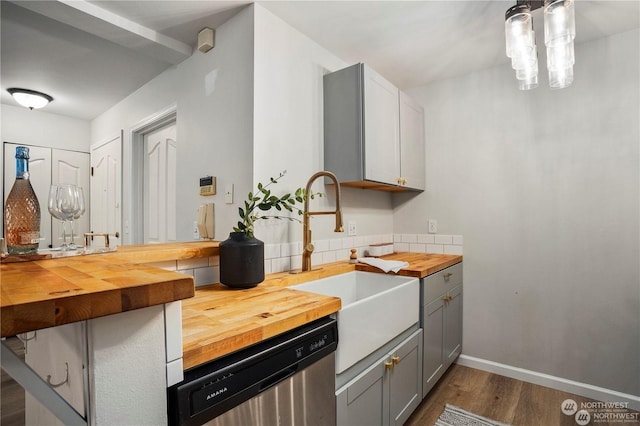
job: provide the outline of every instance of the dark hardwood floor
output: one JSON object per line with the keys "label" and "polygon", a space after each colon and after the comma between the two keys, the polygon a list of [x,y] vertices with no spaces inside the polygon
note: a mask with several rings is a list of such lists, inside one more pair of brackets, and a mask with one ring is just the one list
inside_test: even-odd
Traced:
{"label": "dark hardwood floor", "polygon": [[[0,400],[0,426],[25,426],[24,410],[25,402],[25,390],[19,385],[3,370],[1,371]],[[18,355],[24,359],[24,347],[21,341],[15,337],[7,338],[7,345]]]}
{"label": "dark hardwood floor", "polygon": [[[439,382],[407,421],[404,426],[432,426],[443,410],[446,403],[452,404],[479,415],[516,426],[577,426],[574,416],[565,416],[559,407],[565,399],[573,399],[579,404],[593,400],[582,397],[475,369],[454,364]],[[24,390],[2,370],[0,397],[0,426],[24,426]],[[24,350],[21,342],[15,338],[7,339],[10,346],[18,355],[24,356]],[[626,426],[640,425],[639,422],[592,422],[590,424],[618,426],[622,424]]]}
{"label": "dark hardwood floor", "polygon": [[[454,364],[436,385],[408,420],[404,426],[418,426],[433,425],[444,409],[445,404],[449,403],[476,414],[498,421],[516,426],[578,426],[575,417],[562,414],[561,403],[567,399],[572,399],[579,405],[593,400],[576,395],[567,393],[475,369]],[[589,424],[601,426],[612,425],[640,425],[637,421],[622,423],[618,421],[606,422],[592,420]],[[626,410],[634,416],[638,416],[635,411]]]}

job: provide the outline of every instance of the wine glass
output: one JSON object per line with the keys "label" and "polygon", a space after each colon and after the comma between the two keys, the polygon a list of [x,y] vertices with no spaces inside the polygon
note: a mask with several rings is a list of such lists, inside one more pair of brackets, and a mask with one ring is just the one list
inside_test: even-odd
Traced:
{"label": "wine glass", "polygon": [[78,219],[86,212],[86,207],[83,190],[81,187],[75,186],[75,193],[74,195],[76,199],[76,203],[74,213],[70,221],[71,223],[71,245],[75,248],[79,248],[74,242],[74,232],[73,221]]}
{"label": "wine glass", "polygon": [[68,246],[66,236],[65,221],[65,217],[60,210],[58,203],[58,192],[59,186],[56,184],[51,184],[50,188],[48,200],[48,210],[51,215],[56,219],[61,220],[62,224],[63,243],[60,245],[60,249],[64,251],[67,250]]}
{"label": "wine glass", "polygon": [[66,184],[59,184],[58,187],[56,199],[57,210],[59,210],[63,223],[63,232],[65,243],[66,241],[66,223],[69,222],[71,227],[71,242],[65,246],[69,250],[74,250],[78,248],[74,241],[73,228],[73,221],[74,217],[80,210],[80,205],[79,201],[78,188],[76,185]]}

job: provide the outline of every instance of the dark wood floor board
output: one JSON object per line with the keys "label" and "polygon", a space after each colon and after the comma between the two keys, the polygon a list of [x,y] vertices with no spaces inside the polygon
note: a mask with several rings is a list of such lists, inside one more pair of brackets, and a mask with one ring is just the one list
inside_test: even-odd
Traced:
{"label": "dark wood floor board", "polygon": [[486,388],[480,397],[476,398],[476,405],[479,408],[470,410],[475,413],[505,423],[511,423],[517,410],[517,406],[523,382],[513,380],[503,376],[492,374],[489,379]]}
{"label": "dark wood floor board", "polygon": [[[0,426],[25,426],[25,414],[24,410],[25,402],[25,390],[18,384],[2,369],[0,380]],[[6,339],[7,345],[19,356],[24,359],[24,347],[21,341],[15,337]]]}
{"label": "dark wood floor board", "polygon": [[[593,400],[576,395],[467,367],[454,364],[435,386],[408,420],[404,426],[429,426],[433,425],[448,403],[482,416],[516,426],[576,426],[575,417],[562,414],[561,405],[567,399],[573,399],[580,407],[583,402],[593,402]],[[589,423],[601,426],[614,426],[622,423],[593,422]],[[623,423],[627,425],[637,425],[640,423]]]}

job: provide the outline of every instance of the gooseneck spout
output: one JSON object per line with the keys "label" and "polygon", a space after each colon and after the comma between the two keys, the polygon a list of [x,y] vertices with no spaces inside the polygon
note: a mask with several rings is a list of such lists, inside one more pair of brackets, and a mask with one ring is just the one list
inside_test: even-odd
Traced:
{"label": "gooseneck spout", "polygon": [[[311,270],[311,258],[314,248],[311,237],[310,220],[310,216],[315,215],[334,214],[336,222],[334,232],[343,232],[342,219],[342,215],[340,207],[340,200],[341,196],[339,183],[336,176],[332,173],[327,171],[320,171],[311,176],[306,186],[304,205],[303,224],[303,244],[302,267],[302,271],[307,271]],[[336,207],[335,211],[325,211],[313,212],[309,211],[309,196],[312,184],[318,178],[323,176],[329,178],[333,181],[335,188],[335,201]]]}

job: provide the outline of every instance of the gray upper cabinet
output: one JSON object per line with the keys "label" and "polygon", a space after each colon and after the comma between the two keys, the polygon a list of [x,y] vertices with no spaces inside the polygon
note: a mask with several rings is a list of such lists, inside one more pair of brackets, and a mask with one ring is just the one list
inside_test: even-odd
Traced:
{"label": "gray upper cabinet", "polygon": [[417,190],[425,190],[425,144],[424,121],[424,111],[421,105],[404,93],[400,91],[399,98],[401,157],[401,175],[404,180],[404,185]]}
{"label": "gray upper cabinet", "polygon": [[334,172],[342,185],[390,191],[424,190],[425,182],[424,118],[422,107],[388,81],[364,64],[360,63],[324,76],[324,169]]}

